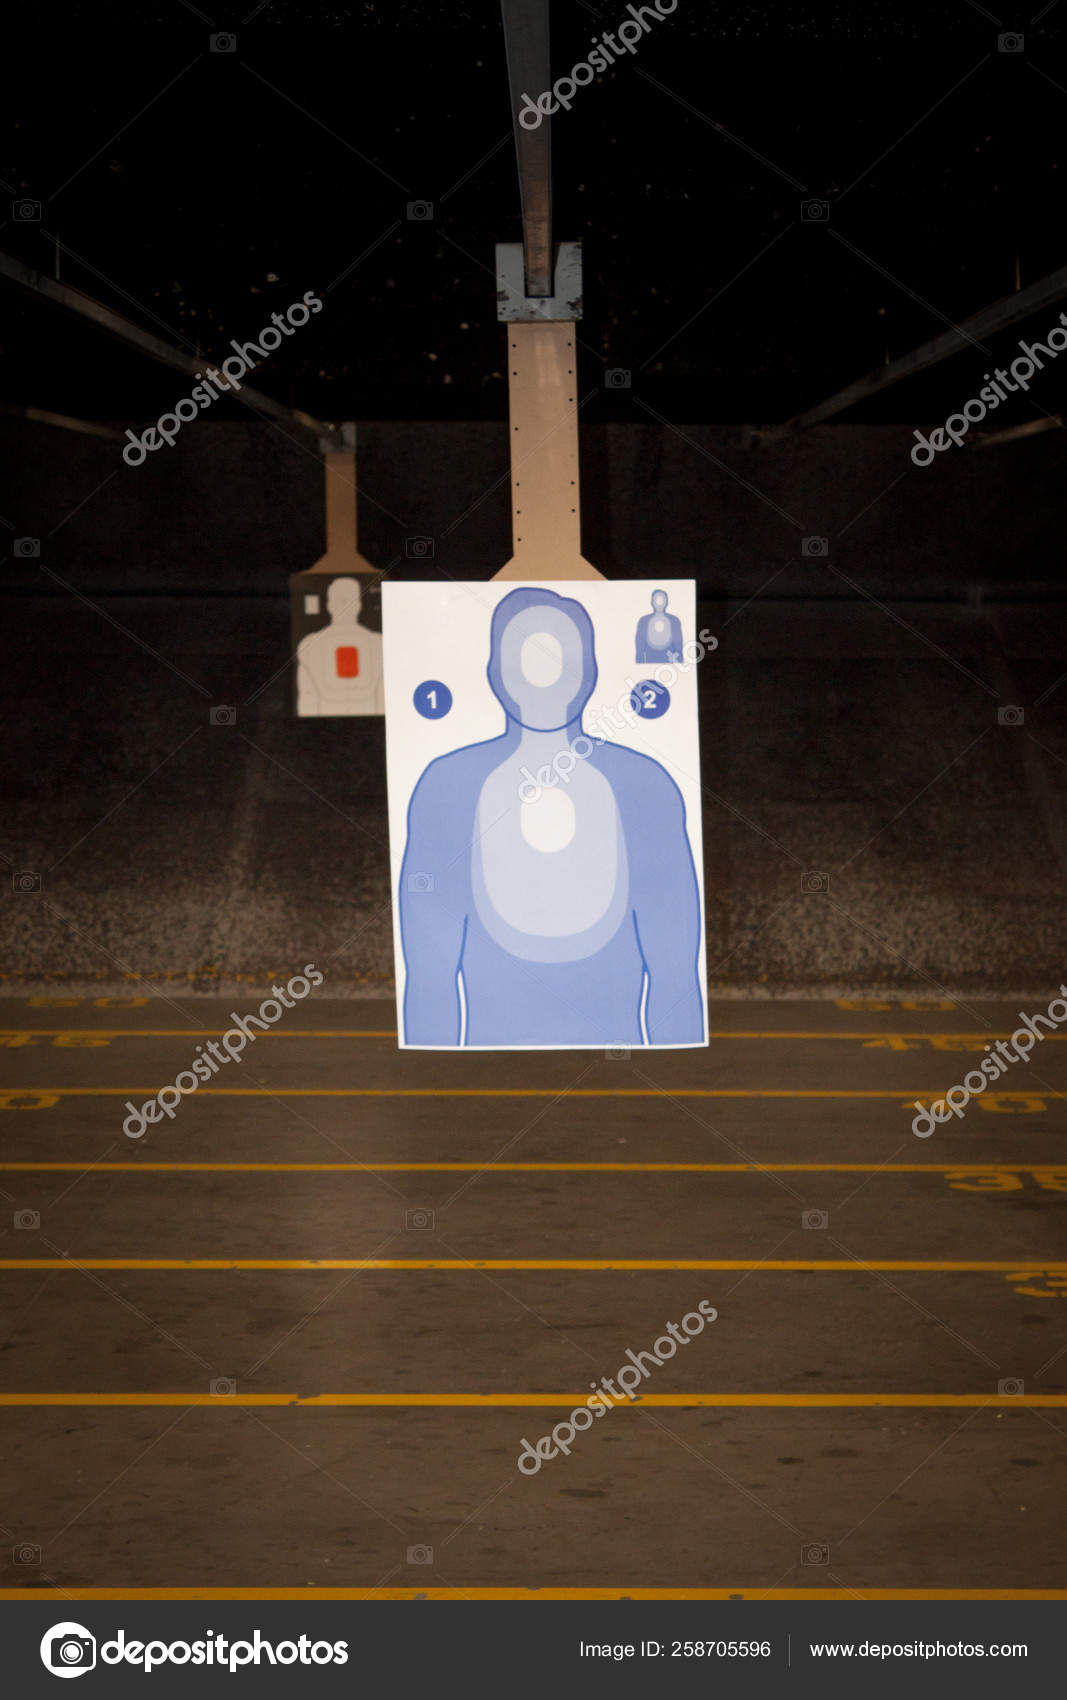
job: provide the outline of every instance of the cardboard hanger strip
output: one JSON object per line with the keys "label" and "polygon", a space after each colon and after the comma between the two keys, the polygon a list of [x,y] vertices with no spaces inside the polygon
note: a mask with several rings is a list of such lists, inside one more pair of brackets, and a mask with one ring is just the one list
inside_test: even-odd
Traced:
{"label": "cardboard hanger strip", "polygon": [[574,320],[511,322],[506,325],[509,384],[509,429],[511,470],[513,558],[493,577],[524,580],[597,579],[604,577],[581,554],[579,474]]}

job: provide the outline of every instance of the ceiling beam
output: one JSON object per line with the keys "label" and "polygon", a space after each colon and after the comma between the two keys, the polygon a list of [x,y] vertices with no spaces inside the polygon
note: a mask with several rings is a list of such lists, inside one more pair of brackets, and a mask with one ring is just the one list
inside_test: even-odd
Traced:
{"label": "ceiling beam", "polygon": [[30,421],[100,438],[124,442],[125,438],[121,432],[107,425],[28,406],[0,402],[0,416]]}
{"label": "ceiling beam", "polygon": [[[519,112],[527,112],[551,87],[548,0],[501,0],[522,212],[527,297],[550,297],[554,291],[554,264],[552,230],[551,119],[544,113],[536,129],[522,125]],[[523,95],[530,97],[523,105]]]}
{"label": "ceiling beam", "polygon": [[[77,316],[157,362],[194,377],[199,377],[207,364],[210,368],[210,357],[190,354],[167,343],[80,291],[33,270],[7,254],[0,252],[0,275],[31,293]],[[286,407],[242,381],[236,396],[252,410],[340,442],[340,435],[336,425],[324,423],[303,412]]]}
{"label": "ceiling beam", "polygon": [[998,432],[976,433],[972,439],[974,448],[989,448],[1025,439],[1055,429],[1063,427],[1064,422],[1061,416],[1048,416],[1038,419],[1030,420]]}
{"label": "ceiling beam", "polygon": [[805,428],[822,422],[961,351],[968,345],[976,347],[984,358],[989,358],[989,351],[981,345],[981,338],[994,334],[1061,300],[1067,293],[1067,267],[1063,267],[1032,285],[994,303],[906,355],[878,368],[787,422],[787,427]]}

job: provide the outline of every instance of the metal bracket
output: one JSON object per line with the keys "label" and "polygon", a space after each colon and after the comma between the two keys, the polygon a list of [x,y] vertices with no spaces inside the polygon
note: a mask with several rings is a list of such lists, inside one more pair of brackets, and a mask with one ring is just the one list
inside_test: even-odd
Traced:
{"label": "metal bracket", "polygon": [[497,294],[497,319],[506,322],[575,321],[582,317],[582,246],[580,241],[562,242],[558,249],[554,277],[554,293],[546,296],[531,297],[526,294],[523,244],[496,244]]}
{"label": "metal bracket", "polygon": [[340,435],[318,437],[318,451],[324,455],[339,452],[354,453],[356,446],[356,426],[354,421],[344,421],[331,428]]}

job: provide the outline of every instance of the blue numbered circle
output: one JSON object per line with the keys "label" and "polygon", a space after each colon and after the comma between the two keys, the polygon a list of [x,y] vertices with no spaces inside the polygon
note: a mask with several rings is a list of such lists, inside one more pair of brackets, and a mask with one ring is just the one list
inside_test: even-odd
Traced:
{"label": "blue numbered circle", "polygon": [[452,694],[448,687],[440,681],[431,679],[421,682],[415,690],[413,698],[415,708],[421,716],[431,719],[440,719],[449,712],[453,704]]}
{"label": "blue numbered circle", "polygon": [[639,683],[631,693],[630,701],[631,707],[635,713],[644,718],[655,719],[665,714],[670,706],[670,691],[656,680],[646,680]]}

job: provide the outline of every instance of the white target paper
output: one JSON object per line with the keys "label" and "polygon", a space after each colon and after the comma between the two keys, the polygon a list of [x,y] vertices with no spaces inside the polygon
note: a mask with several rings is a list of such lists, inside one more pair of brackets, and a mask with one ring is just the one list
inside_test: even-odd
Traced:
{"label": "white target paper", "polygon": [[520,1049],[701,1046],[708,1042],[696,677],[700,657],[716,640],[696,631],[694,582],[569,580],[552,583],[386,584],[382,586],[389,807],[400,1044],[420,1048]]}

